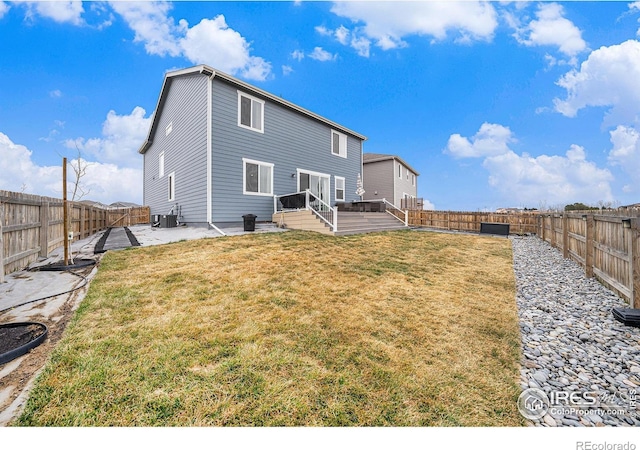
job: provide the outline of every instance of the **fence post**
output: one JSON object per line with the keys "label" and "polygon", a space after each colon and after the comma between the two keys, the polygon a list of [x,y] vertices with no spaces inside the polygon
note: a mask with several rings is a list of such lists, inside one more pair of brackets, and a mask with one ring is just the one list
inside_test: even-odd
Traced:
{"label": "fence post", "polygon": [[562,216],[562,236],[563,234],[562,241],[562,248],[563,258],[567,259],[569,257],[568,248],[568,228],[567,226],[568,222],[568,218],[566,213],[565,212]]}
{"label": "fence post", "polygon": [[40,231],[40,251],[39,256],[47,258],[48,254],[48,249],[49,241],[48,243],[49,229],[49,202],[45,201],[40,203],[40,221],[41,223],[39,233]]}
{"label": "fence post", "polygon": [[4,207],[2,203],[0,203],[0,283],[4,283],[4,243],[3,234],[4,212]]}
{"label": "fence post", "polygon": [[85,229],[85,214],[86,208],[83,203],[80,206],[80,239],[84,239],[86,237],[85,234],[86,230]]}
{"label": "fence post", "polygon": [[638,254],[638,250],[640,235],[639,218],[633,218],[629,221],[631,226],[629,230],[628,237],[629,260],[630,290],[630,308],[640,308],[640,255]]}
{"label": "fence post", "polygon": [[594,275],[593,270],[594,248],[594,231],[595,225],[594,216],[591,214],[586,214],[586,236],[585,243],[586,247],[585,264],[585,273],[588,278],[592,278]]}
{"label": "fence post", "polygon": [[556,235],[556,215],[554,214],[550,216],[551,232],[551,246],[557,248]]}

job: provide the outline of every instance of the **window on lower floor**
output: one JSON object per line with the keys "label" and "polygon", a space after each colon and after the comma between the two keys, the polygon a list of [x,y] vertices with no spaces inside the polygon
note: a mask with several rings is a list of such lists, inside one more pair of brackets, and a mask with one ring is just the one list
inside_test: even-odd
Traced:
{"label": "window on lower floor", "polygon": [[339,177],[335,176],[335,200],[338,201],[345,201],[345,178],[343,177]]}
{"label": "window on lower floor", "polygon": [[164,156],[164,152],[161,152],[159,156],[159,176],[160,178],[164,176],[165,168],[164,169],[165,163],[164,165],[165,160]]}
{"label": "window on lower floor", "polygon": [[261,195],[270,196],[273,192],[273,164],[243,158],[243,194],[248,195]]}
{"label": "window on lower floor", "polygon": [[172,173],[168,175],[168,201],[172,201],[175,200],[175,173],[172,172]]}

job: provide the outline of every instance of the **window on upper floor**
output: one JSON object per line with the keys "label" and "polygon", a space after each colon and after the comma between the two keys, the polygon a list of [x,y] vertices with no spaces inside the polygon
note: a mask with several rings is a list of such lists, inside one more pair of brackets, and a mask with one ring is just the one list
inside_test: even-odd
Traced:
{"label": "window on upper floor", "polygon": [[273,192],[273,164],[243,158],[243,194],[248,195],[257,195],[270,196]]}
{"label": "window on upper floor", "polygon": [[332,129],[331,136],[331,140],[332,138],[331,144],[332,154],[345,158],[347,157],[347,136]]}
{"label": "window on upper floor", "polygon": [[166,127],[165,131],[165,135],[168,136],[172,131],[172,122],[170,122]]}
{"label": "window on upper floor", "polygon": [[415,186],[416,185],[416,181],[415,174],[412,174],[412,186]]}
{"label": "window on upper floor", "polygon": [[398,178],[402,178],[402,168],[401,164],[398,164]]}
{"label": "window on upper floor", "polygon": [[256,131],[262,133],[264,129],[264,101],[248,95],[239,91],[238,92],[238,126]]}

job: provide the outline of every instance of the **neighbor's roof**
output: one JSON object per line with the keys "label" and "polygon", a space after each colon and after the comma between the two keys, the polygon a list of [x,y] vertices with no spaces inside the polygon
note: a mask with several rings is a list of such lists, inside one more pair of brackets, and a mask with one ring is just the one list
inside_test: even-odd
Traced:
{"label": "neighbor's roof", "polygon": [[390,160],[396,160],[398,161],[418,176],[420,175],[414,168],[403,160],[403,159],[396,155],[381,154],[373,153],[363,153],[363,164],[376,162]]}
{"label": "neighbor's roof", "polygon": [[152,121],[146,140],[140,148],[138,153],[145,153],[152,142],[157,126],[158,111],[163,107],[166,95],[168,91],[168,87],[172,79],[180,76],[198,73],[205,75],[211,78],[218,78],[234,85],[250,93],[266,99],[311,118],[326,124],[337,130],[351,135],[362,140],[367,140],[366,136],[362,135],[312,112],[263,90],[215,69],[205,65],[196,66],[166,73]]}

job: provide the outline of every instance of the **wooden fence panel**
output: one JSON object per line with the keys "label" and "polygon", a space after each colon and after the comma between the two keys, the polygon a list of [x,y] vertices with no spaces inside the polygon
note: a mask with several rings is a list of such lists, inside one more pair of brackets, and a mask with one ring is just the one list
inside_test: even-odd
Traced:
{"label": "wooden fence panel", "polygon": [[441,211],[425,210],[408,210],[408,217],[409,225],[413,226],[471,232],[479,232],[481,223],[485,222],[496,223],[504,223],[510,225],[510,232],[515,234],[536,233],[538,228],[538,221],[536,213],[496,213],[474,212]]}
{"label": "wooden fence panel", "polygon": [[[0,282],[4,275],[22,269],[40,257],[46,257],[54,250],[62,246],[64,242],[63,202],[59,199],[6,191],[0,191]],[[70,231],[74,232],[74,240],[84,239],[108,227],[111,214],[127,215],[126,224],[117,226],[128,226],[150,222],[150,207],[120,209],[112,213],[107,209],[69,202]]]}
{"label": "wooden fence panel", "polygon": [[538,235],[553,246],[561,250],[563,254],[577,262],[585,269],[585,274],[589,277],[595,277],[606,286],[628,301],[633,308],[640,308],[640,242],[639,217],[634,217],[628,212],[618,215],[608,215],[601,212],[569,212],[562,215],[544,215],[540,217]]}

